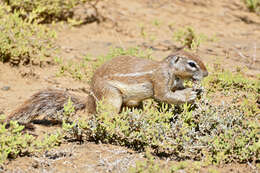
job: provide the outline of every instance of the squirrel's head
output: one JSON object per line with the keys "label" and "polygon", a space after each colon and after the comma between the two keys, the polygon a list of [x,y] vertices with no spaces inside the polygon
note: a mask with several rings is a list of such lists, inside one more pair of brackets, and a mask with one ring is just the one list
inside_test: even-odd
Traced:
{"label": "squirrel's head", "polygon": [[169,65],[172,70],[173,74],[182,79],[193,80],[198,81],[202,79],[207,76],[208,76],[208,72],[205,66],[198,56],[185,51],[179,51],[174,54],[170,55],[167,57],[166,57],[164,61],[166,61]]}

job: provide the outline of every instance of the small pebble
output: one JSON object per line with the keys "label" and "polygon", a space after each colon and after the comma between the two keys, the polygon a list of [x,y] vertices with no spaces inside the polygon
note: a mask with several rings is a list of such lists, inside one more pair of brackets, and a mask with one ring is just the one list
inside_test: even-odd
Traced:
{"label": "small pebble", "polygon": [[9,86],[5,86],[1,88],[1,90],[6,91],[10,90],[10,87]]}
{"label": "small pebble", "polygon": [[105,42],[106,47],[107,46],[111,46],[113,44],[110,42]]}

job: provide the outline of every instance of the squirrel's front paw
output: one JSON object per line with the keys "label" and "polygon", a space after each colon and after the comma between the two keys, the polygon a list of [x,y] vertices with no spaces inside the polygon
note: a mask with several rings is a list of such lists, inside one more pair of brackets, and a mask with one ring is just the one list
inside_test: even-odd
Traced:
{"label": "squirrel's front paw", "polygon": [[187,88],[183,90],[185,95],[185,102],[191,103],[194,102],[197,97],[197,92],[195,91],[191,88]]}

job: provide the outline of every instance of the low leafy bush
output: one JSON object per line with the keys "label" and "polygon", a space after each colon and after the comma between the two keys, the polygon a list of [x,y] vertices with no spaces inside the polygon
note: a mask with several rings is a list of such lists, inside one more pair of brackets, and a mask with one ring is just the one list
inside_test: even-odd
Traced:
{"label": "low leafy bush", "polygon": [[93,0],[65,0],[67,1],[59,0],[34,0],[30,1],[26,0],[3,0],[11,7],[12,11],[22,11],[21,15],[26,18],[28,14],[33,13],[35,14],[35,18],[41,23],[51,23],[54,21],[62,21],[60,20],[66,21],[71,18],[73,17],[75,9],[73,8],[77,6],[77,5],[92,1]]}
{"label": "low leafy bush", "polygon": [[[81,139],[98,141],[131,147],[142,152],[147,147],[152,148],[155,154],[159,156],[166,156],[176,160],[183,160],[187,159],[200,160],[210,160],[211,163],[244,162],[258,160],[260,152],[259,139],[260,124],[254,119],[250,120],[243,115],[243,111],[238,107],[234,106],[213,106],[205,100],[200,101],[194,108],[188,105],[178,108],[164,104],[161,106],[157,107],[155,102],[150,100],[144,103],[143,110],[133,109],[126,109],[119,114],[112,114],[108,111],[109,107],[100,103],[98,106],[98,115],[86,121],[81,121],[75,124],[73,133]],[[75,131],[75,125],[80,129]],[[82,133],[77,134],[78,130]]]}
{"label": "low leafy bush", "polygon": [[[53,134],[47,135],[41,140],[27,133],[23,132],[24,126],[18,124],[17,122],[11,121],[9,126],[8,129],[6,123],[0,123],[0,165],[4,163],[8,158],[13,159],[19,156],[21,156],[33,154],[41,151],[45,151],[50,149],[54,147],[55,146],[60,144],[63,137],[63,134],[59,132]],[[1,119],[4,119],[3,115],[1,115]]]}
{"label": "low leafy bush", "polygon": [[244,0],[245,3],[249,10],[253,12],[260,12],[260,1],[258,0]]}
{"label": "low leafy bush", "polygon": [[222,72],[217,72],[211,75],[207,78],[204,81],[204,85],[211,91],[242,91],[240,90],[251,92],[259,93],[260,91],[260,81],[258,80],[251,80],[245,77],[241,74],[237,73],[232,73],[229,71],[226,71]]}
{"label": "low leafy bush", "polygon": [[13,64],[17,64],[22,63],[26,64],[30,62],[36,62],[43,61],[44,57],[48,56],[55,51],[55,46],[54,42],[55,36],[55,32],[45,26],[38,24],[37,20],[35,20],[33,15],[29,15],[27,19],[23,20],[20,16],[22,14],[18,11],[11,12],[11,8],[6,5],[0,5],[0,21],[1,25],[0,42],[0,61],[5,62],[9,61]]}
{"label": "low leafy bush", "polygon": [[173,38],[173,39],[181,44],[181,46],[191,49],[195,50],[198,49],[198,48],[202,42],[204,42],[208,40],[207,36],[201,33],[200,34],[195,32],[193,28],[189,26],[189,27],[179,29],[179,30],[174,33]]}
{"label": "low leafy bush", "polygon": [[21,155],[32,152],[32,148],[28,146],[30,146],[33,143],[34,139],[34,137],[30,135],[26,134],[27,135],[22,135],[21,131],[22,131],[24,127],[23,126],[19,126],[17,123],[13,122],[10,123],[10,128],[8,129],[6,129],[5,124],[1,124],[0,139],[1,146],[0,151],[1,149],[1,153],[0,164],[8,158],[15,158],[18,156],[16,155]]}

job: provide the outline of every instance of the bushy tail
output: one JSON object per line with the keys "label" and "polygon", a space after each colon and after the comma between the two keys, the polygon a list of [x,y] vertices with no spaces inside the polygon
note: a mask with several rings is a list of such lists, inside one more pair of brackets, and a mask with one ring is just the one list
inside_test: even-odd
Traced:
{"label": "bushy tail", "polygon": [[57,89],[45,89],[47,90],[40,91],[33,95],[19,107],[14,111],[7,117],[7,122],[11,121],[9,120],[14,120],[21,124],[27,124],[40,115],[44,115],[47,117],[55,119],[55,118],[57,114],[62,115],[64,111],[64,105],[68,102],[69,98],[73,103],[73,104],[75,111],[87,108],[88,112],[93,113],[95,112],[95,108],[96,106],[94,97],[90,95],[86,97],[83,99],[76,96],[66,91],[61,90]]}

